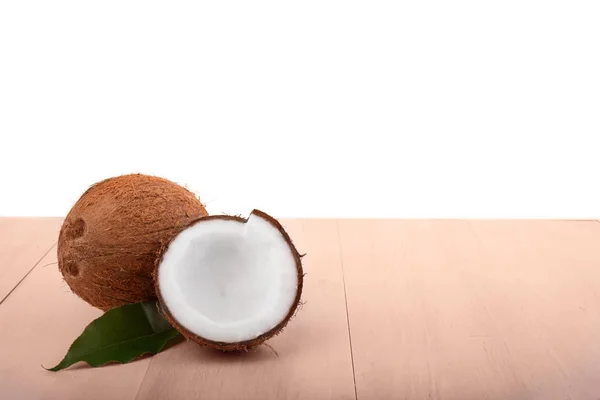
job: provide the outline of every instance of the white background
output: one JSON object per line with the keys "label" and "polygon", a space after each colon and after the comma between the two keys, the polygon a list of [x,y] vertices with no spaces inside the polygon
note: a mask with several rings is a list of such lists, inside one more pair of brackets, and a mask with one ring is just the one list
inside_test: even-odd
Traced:
{"label": "white background", "polygon": [[211,213],[247,213],[255,206],[276,216],[441,217],[533,217],[588,218],[600,216],[600,36],[600,3],[596,1],[329,1],[222,1],[200,2],[154,1],[52,1],[7,0],[0,2],[0,215],[64,215],[85,189],[94,182],[118,174],[137,172],[160,175],[186,185],[199,194]]}

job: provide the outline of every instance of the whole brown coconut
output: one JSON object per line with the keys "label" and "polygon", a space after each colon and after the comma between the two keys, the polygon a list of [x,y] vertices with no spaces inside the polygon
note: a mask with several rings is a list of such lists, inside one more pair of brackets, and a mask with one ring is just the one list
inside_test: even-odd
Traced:
{"label": "whole brown coconut", "polygon": [[174,236],[192,221],[207,215],[205,208],[194,194],[183,187],[163,178],[138,174],[132,174],[115,177],[96,183],[85,192],[71,209],[62,226],[58,241],[58,265],[64,279],[74,293],[93,306],[105,311],[124,304],[148,300],[155,297],[153,271],[157,255],[163,245],[171,241]]}

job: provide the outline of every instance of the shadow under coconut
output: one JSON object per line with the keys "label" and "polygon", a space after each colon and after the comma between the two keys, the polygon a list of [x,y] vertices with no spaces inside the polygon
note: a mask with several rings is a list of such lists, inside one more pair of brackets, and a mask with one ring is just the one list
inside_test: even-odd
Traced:
{"label": "shadow under coconut", "polygon": [[213,363],[221,364],[230,363],[259,363],[278,358],[279,356],[275,349],[266,344],[263,344],[252,350],[246,351],[240,351],[226,352],[206,347],[200,346],[192,342],[187,342],[181,346],[187,346],[186,351],[189,352],[190,356],[196,359]]}
{"label": "shadow under coconut", "polygon": [[134,359],[134,360],[124,363],[114,361],[108,362],[99,366],[95,367],[90,366],[88,363],[82,361],[74,364],[64,369],[63,373],[68,371],[87,370],[91,370],[100,368],[104,369],[105,368],[117,367],[126,364],[133,363],[156,356],[151,353],[147,353],[143,355]]}

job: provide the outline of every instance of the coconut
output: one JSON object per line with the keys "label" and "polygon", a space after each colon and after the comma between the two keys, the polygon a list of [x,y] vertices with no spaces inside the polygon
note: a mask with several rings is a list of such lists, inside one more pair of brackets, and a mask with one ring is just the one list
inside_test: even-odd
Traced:
{"label": "coconut", "polygon": [[248,219],[222,215],[204,217],[193,221],[165,246],[157,262],[155,273],[156,293],[163,313],[173,326],[187,338],[200,344],[226,351],[249,350],[282,331],[297,309],[301,296],[303,284],[303,272],[301,258],[285,230],[275,219],[261,211],[253,210]]}
{"label": "coconut", "polygon": [[138,174],[130,174],[111,178],[95,184],[82,195],[69,212],[61,228],[58,241],[58,266],[67,284],[75,294],[93,306],[105,310],[125,304],[155,299],[153,272],[157,256],[164,244],[169,242],[181,229],[200,217],[207,215],[205,208],[194,194],[183,187],[163,178]]}

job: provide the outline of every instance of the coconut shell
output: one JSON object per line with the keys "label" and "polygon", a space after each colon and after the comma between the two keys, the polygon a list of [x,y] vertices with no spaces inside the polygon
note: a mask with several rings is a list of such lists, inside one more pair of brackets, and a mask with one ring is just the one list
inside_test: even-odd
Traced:
{"label": "coconut shell", "polygon": [[[156,291],[161,312],[174,328],[180,332],[185,338],[194,342],[202,346],[206,346],[223,351],[248,351],[260,345],[269,339],[281,333],[288,323],[295,315],[300,304],[303,287],[303,281],[304,275],[302,263],[302,255],[298,252],[290,237],[282,226],[277,220],[265,213],[259,210],[253,210],[252,213],[261,216],[279,230],[290,247],[295,261],[298,283],[296,295],[294,300],[287,314],[283,320],[272,329],[251,340],[233,343],[219,342],[209,340],[197,335],[190,331],[175,319],[166,305],[161,295],[160,286],[158,279],[158,272],[164,254],[170,245],[167,242],[160,251],[159,256],[156,260],[156,267],[154,272]],[[235,220],[244,223],[248,220],[239,216],[219,215],[213,216],[205,216],[189,222],[188,227],[192,226],[203,221],[215,219]]]}
{"label": "coconut shell", "polygon": [[58,241],[58,266],[67,284],[75,294],[93,306],[105,310],[122,305],[156,298],[153,280],[153,272],[157,256],[161,248],[192,221],[207,215],[205,208],[194,194],[185,188],[163,178],[138,174],[132,174],[115,177],[96,183],[83,194],[69,212],[62,226]]}

